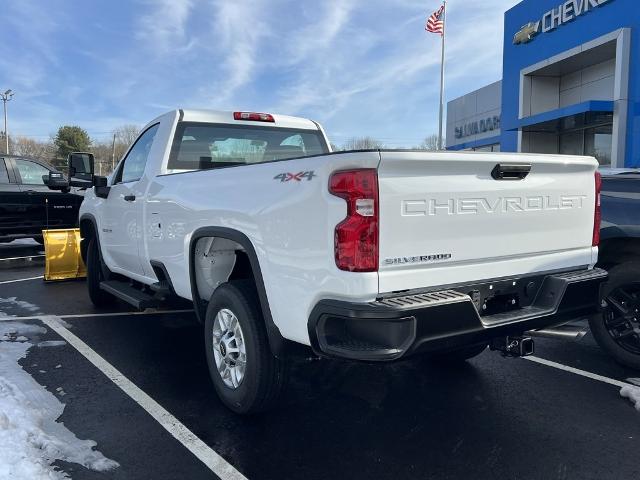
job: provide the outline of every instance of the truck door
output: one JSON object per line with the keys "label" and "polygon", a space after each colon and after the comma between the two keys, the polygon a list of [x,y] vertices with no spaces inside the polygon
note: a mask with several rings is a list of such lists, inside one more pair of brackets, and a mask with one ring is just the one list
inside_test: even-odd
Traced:
{"label": "truck door", "polygon": [[0,241],[5,236],[15,233],[22,232],[25,214],[29,205],[29,200],[26,195],[21,194],[20,188],[16,182],[11,166],[8,167],[3,158],[0,158]]}
{"label": "truck door", "polygon": [[43,229],[54,228],[69,228],[76,227],[78,223],[77,215],[78,199],[73,194],[50,190],[44,183],[43,176],[47,177],[51,169],[42,163],[28,159],[16,158],[13,160],[17,179],[23,193],[29,200],[28,218],[38,233]]}
{"label": "truck door", "polygon": [[102,246],[102,252],[108,266],[120,268],[128,272],[144,276],[144,271],[139,250],[139,244],[143,234],[142,210],[145,192],[142,179],[150,150],[159,125],[157,124],[146,130],[136,141],[123,160],[119,165],[113,180],[109,194],[104,204],[100,228],[100,238]]}

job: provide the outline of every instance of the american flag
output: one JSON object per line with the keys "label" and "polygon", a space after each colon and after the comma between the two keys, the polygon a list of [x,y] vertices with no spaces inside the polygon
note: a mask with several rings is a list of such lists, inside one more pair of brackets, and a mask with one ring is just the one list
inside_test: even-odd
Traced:
{"label": "american flag", "polygon": [[425,26],[425,30],[429,32],[444,35],[444,21],[445,7],[444,3],[441,7],[428,18]]}

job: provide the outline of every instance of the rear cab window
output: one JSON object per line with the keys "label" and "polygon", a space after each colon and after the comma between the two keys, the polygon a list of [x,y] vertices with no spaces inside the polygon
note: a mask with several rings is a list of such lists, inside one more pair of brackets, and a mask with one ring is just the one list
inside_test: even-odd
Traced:
{"label": "rear cab window", "polygon": [[322,154],[330,152],[320,130],[295,129],[263,126],[235,125],[189,122],[180,122],[177,127],[168,164],[169,174],[178,171],[211,169],[263,163]]}

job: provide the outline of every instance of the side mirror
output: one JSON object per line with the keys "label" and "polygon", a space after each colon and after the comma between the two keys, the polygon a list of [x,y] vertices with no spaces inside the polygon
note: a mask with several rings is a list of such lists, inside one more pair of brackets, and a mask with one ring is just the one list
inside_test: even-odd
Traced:
{"label": "side mirror", "polygon": [[69,189],[69,181],[65,178],[63,174],[59,172],[50,171],[48,175],[43,175],[42,177],[44,184],[48,186],[49,189],[53,190],[57,190],[64,191]]}
{"label": "side mirror", "polygon": [[70,182],[71,186],[89,188],[93,185],[94,167],[95,163],[94,154],[82,152],[71,152],[68,157],[68,165]]}
{"label": "side mirror", "polygon": [[107,177],[101,176],[93,176],[93,183],[95,195],[100,198],[108,198],[110,188],[108,185],[108,181]]}

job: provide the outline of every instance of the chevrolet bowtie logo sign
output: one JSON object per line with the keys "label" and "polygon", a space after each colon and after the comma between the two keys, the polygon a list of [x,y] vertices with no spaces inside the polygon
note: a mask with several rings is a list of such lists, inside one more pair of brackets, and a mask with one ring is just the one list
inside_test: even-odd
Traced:
{"label": "chevrolet bowtie logo sign", "polygon": [[522,27],[521,30],[516,33],[512,42],[516,45],[523,44],[530,42],[540,31],[540,21],[536,22],[530,22]]}
{"label": "chevrolet bowtie logo sign", "polygon": [[559,6],[545,13],[539,21],[530,22],[525,25],[514,35],[513,42],[514,45],[526,44],[530,42],[540,33],[548,33],[572,21],[573,21],[595,9],[611,2],[613,0],[568,0]]}

